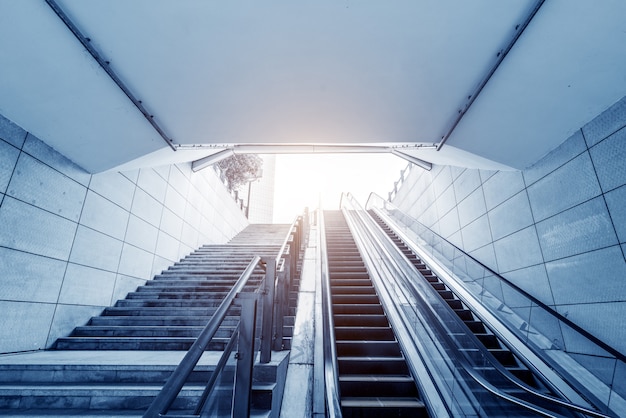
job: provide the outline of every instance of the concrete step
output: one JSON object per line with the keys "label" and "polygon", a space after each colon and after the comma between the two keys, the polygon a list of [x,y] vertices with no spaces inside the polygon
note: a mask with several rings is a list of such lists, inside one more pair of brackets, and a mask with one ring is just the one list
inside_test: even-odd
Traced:
{"label": "concrete step", "polygon": [[[217,307],[188,307],[174,311],[170,308],[164,307],[139,307],[127,306],[125,307],[116,306],[112,307],[104,308],[103,315],[108,316],[160,316],[158,317],[170,316],[211,317],[215,311]],[[233,306],[230,311],[233,315],[239,313],[239,307]]]}
{"label": "concrete step", "polygon": [[[189,337],[196,338],[204,328],[203,326],[97,326],[90,325],[75,328],[70,337],[166,337]],[[232,334],[235,328],[236,325],[227,326],[221,325],[215,335],[218,338],[229,338]]]}
{"label": "concrete step", "polygon": [[[45,416],[63,411],[64,416],[77,416],[102,413],[106,410],[126,417],[133,411],[145,410],[186,352],[99,351],[89,352],[57,351],[51,350],[24,354],[0,356],[0,415]],[[265,416],[270,409],[280,404],[288,360],[288,352],[272,352],[272,362],[265,364],[255,363],[253,372],[252,407],[258,416]],[[183,412],[194,407],[196,402],[222,353],[205,351],[173,409]],[[234,373],[231,367],[226,373]]]}
{"label": "concrete step", "polygon": [[[196,339],[192,337],[64,337],[58,339],[55,344],[54,348],[60,350],[166,350],[188,350]],[[229,338],[213,338],[206,349],[219,351],[223,350],[228,342]]]}

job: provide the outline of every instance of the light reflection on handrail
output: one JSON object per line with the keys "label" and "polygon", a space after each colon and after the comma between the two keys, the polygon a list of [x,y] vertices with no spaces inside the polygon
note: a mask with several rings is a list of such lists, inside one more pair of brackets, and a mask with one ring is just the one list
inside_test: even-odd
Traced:
{"label": "light reflection on handrail", "polygon": [[[532,388],[520,382],[505,369],[487,352],[484,356],[491,366],[517,387],[545,401],[557,404],[562,407],[591,416],[608,418],[608,416],[593,410],[556,398],[538,392]],[[554,416],[552,412],[547,411],[542,408],[504,392],[488,382],[478,374],[463,356],[458,355],[456,359],[470,376],[485,389],[497,396],[541,415],[549,417]],[[424,308],[423,312],[428,314],[434,326],[441,328],[439,335],[448,341],[449,347],[458,345],[450,337],[450,332],[443,329],[436,312],[429,313],[432,308],[425,300],[422,304]],[[374,223],[371,218],[349,194],[348,199],[352,208],[351,212],[357,212],[362,226],[371,234],[376,224],[366,225],[367,222]],[[410,289],[416,300],[420,300],[424,295],[414,287],[415,282],[405,281],[406,288]],[[390,251],[395,252],[399,254],[399,250],[389,240],[384,233],[385,244],[389,244]],[[474,340],[474,346],[485,353],[487,351],[477,340],[475,336],[471,334]],[[370,235],[371,239],[378,243],[378,247],[382,248],[383,243],[379,240]],[[400,273],[397,277],[406,277]],[[428,286],[426,290],[432,290]]]}

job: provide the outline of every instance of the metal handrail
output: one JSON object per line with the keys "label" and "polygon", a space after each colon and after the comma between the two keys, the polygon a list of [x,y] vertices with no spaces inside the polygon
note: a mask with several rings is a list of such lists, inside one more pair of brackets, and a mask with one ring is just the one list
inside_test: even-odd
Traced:
{"label": "metal handrail", "polygon": [[[260,289],[263,297],[263,314],[260,362],[265,364],[271,360],[271,348],[272,337],[279,337],[282,341],[282,318],[288,298],[288,289],[282,289],[290,284],[295,272],[305,232],[303,229],[304,221],[302,216],[298,216],[291,225],[276,257],[269,260],[264,260],[258,255],[253,258],[206,325],[143,416],[145,418],[150,418],[162,416],[167,412],[173,403],[223,321],[229,309],[248,282],[256,267],[260,265],[265,268],[265,279]],[[215,370],[204,391],[196,408],[196,416],[204,405],[218,374],[224,366],[234,344],[234,333],[222,355]],[[289,265],[281,269],[281,275],[277,274],[277,267],[281,259],[288,257],[293,268]],[[274,292],[278,286],[283,292]],[[278,334],[277,328],[281,330]]]}
{"label": "metal handrail", "polygon": [[246,268],[232,288],[221,303],[210,320],[201,332],[186,354],[183,359],[168,379],[160,392],[146,411],[143,416],[145,418],[156,418],[166,413],[169,409],[174,401],[220,326],[228,311],[236,297],[246,285],[252,275],[254,270],[261,261],[261,257],[255,256]]}
{"label": "metal handrail", "polygon": [[[547,395],[541,393],[519,381],[514,377],[496,361],[490,357],[492,357],[480,343],[475,345],[483,354],[483,358],[487,359],[495,369],[509,381],[519,388],[530,394],[543,400],[580,413],[600,418],[610,418],[609,416],[587,408]],[[465,358],[457,353],[455,359],[463,368],[468,375],[486,390],[498,397],[544,416],[549,417],[554,416],[553,413],[546,410],[533,404],[504,392],[487,381],[475,371]],[[405,280],[405,285],[414,295],[416,300],[423,300],[422,305],[426,308],[423,312],[427,314],[432,321],[432,324],[440,329],[439,336],[447,340],[448,345],[452,346],[456,346],[456,344],[439,322],[437,319],[437,314],[433,311],[431,306],[422,298],[419,290],[414,287],[414,283]],[[351,204],[359,214],[360,220],[364,229],[368,231],[369,236],[377,243],[380,249],[383,245],[377,238],[373,237],[371,230],[372,226],[367,226],[361,214],[363,210],[351,196],[348,196]],[[405,258],[394,245],[393,248],[402,258]],[[473,339],[477,341],[476,336],[470,335]],[[367,214],[367,219],[371,221],[371,218]]]}
{"label": "metal handrail", "polygon": [[320,211],[318,231],[318,244],[320,249],[320,253],[322,296],[322,301],[323,355],[323,370],[326,406],[326,412],[328,417],[333,418],[342,418],[342,413],[340,403],[340,399],[338,375],[338,367],[332,308],[332,297],[330,289],[330,281],[328,269],[328,258],[325,229],[325,225],[323,212]]}

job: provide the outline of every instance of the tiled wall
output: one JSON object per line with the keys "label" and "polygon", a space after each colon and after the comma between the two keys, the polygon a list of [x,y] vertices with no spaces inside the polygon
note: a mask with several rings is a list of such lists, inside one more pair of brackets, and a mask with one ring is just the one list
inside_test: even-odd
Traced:
{"label": "tiled wall", "polygon": [[68,334],[75,325],[82,324],[152,276],[203,244],[224,243],[247,225],[247,221],[213,171],[208,169],[192,174],[189,163],[120,173],[88,174],[38,139],[0,116],[0,311],[3,317],[0,332],[0,353],[40,349],[50,346],[57,337]]}
{"label": "tiled wall", "polygon": [[626,355],[626,179],[626,97],[574,134],[560,146],[533,166],[523,171],[499,172],[436,165],[430,173],[414,167],[393,200],[396,205],[538,298]]}

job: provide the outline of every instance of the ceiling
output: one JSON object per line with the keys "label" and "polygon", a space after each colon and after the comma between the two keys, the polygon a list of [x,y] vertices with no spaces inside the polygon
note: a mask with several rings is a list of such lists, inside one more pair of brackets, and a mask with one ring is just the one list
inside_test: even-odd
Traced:
{"label": "ceiling", "polygon": [[327,152],[333,149],[363,152],[397,150],[430,162],[482,168],[520,169],[529,166],[626,93],[626,1],[551,0],[543,2],[523,0],[401,0],[384,2],[371,0],[244,0],[222,1],[198,0],[0,0],[0,113],[33,134],[91,172],[195,160],[233,146],[236,152],[296,152],[294,145],[307,145],[310,152]]}

